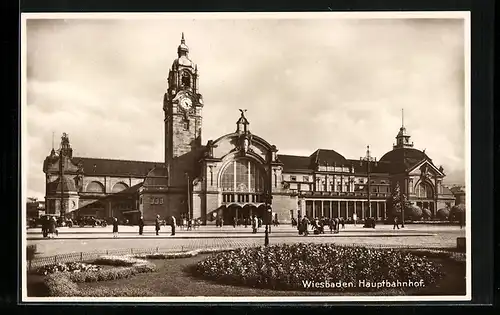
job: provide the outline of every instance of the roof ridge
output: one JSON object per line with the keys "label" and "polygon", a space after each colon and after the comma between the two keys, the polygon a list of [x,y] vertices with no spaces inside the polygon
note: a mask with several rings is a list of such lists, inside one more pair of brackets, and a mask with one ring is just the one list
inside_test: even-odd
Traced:
{"label": "roof ridge", "polygon": [[310,156],[295,155],[287,154],[278,154],[278,156],[284,156],[297,157],[306,158],[310,158]]}
{"label": "roof ridge", "polygon": [[165,163],[164,162],[150,161],[130,160],[121,159],[105,158],[86,157],[81,157],[75,156],[71,158],[74,159],[85,159],[90,160],[115,161],[129,162],[142,163],[161,164]]}

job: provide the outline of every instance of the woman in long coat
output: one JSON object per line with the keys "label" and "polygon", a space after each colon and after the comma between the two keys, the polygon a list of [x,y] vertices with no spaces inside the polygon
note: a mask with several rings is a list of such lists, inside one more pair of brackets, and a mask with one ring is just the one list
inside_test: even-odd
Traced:
{"label": "woman in long coat", "polygon": [[113,220],[113,237],[116,238],[117,238],[118,234],[118,221],[116,217],[114,217]]}

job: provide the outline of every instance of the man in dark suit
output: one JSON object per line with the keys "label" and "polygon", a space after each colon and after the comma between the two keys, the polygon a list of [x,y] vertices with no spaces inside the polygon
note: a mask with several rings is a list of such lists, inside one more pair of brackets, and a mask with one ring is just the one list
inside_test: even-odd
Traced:
{"label": "man in dark suit", "polygon": [[159,234],[161,223],[160,216],[158,214],[155,222],[156,235],[160,235]]}
{"label": "man in dark suit", "polygon": [[143,231],[144,223],[143,216],[141,215],[138,223],[139,225],[139,235],[143,235]]}
{"label": "man in dark suit", "polygon": [[175,234],[176,223],[176,219],[173,215],[171,218],[171,235],[174,236]]}

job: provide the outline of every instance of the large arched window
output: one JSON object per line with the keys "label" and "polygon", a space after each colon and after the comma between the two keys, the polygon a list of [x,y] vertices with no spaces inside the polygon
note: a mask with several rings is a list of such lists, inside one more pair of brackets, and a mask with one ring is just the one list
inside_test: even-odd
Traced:
{"label": "large arched window", "polygon": [[432,199],[433,197],[433,191],[431,186],[427,183],[419,183],[416,188],[416,196],[419,198],[428,199]]}
{"label": "large arched window", "polygon": [[100,193],[104,193],[105,192],[104,187],[101,183],[96,181],[93,181],[89,183],[86,188],[86,192]]}
{"label": "large arched window", "polygon": [[116,193],[124,190],[128,188],[129,187],[125,184],[121,182],[119,182],[114,185],[112,189],[112,193]]}
{"label": "large arched window", "polygon": [[259,166],[252,161],[244,159],[229,162],[224,170],[221,177],[221,181],[220,185],[223,191],[261,192],[264,191],[264,172],[259,167]]}

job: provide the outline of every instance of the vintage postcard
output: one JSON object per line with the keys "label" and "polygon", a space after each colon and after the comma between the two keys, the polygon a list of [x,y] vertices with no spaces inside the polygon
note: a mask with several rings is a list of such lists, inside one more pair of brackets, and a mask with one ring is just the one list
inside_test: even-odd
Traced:
{"label": "vintage postcard", "polygon": [[470,214],[470,16],[468,12],[329,13],[22,14],[22,199],[22,293],[24,302],[78,301],[193,302],[467,301],[471,299]]}

